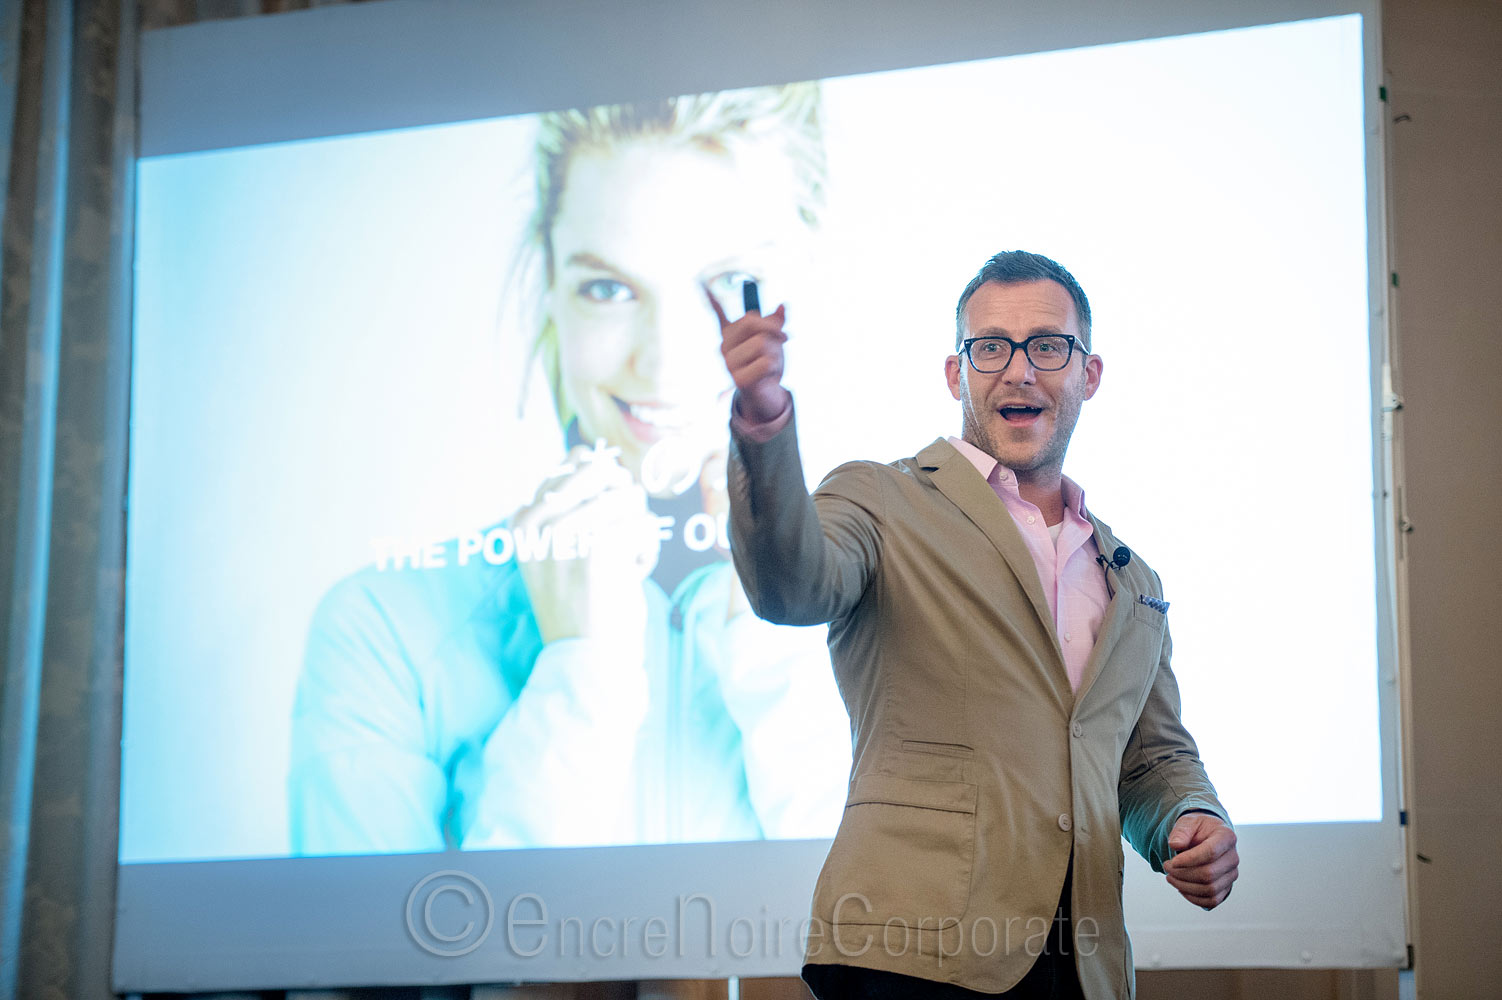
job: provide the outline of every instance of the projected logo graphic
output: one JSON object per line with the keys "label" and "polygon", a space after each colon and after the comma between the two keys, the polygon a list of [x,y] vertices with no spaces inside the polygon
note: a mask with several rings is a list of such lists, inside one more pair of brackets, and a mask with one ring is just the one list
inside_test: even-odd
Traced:
{"label": "projected logo graphic", "polygon": [[458,957],[472,952],[486,940],[493,926],[494,908],[490,893],[479,880],[464,872],[450,869],[429,874],[413,886],[406,898],[404,915],[409,936],[418,947],[435,956],[447,958]]}

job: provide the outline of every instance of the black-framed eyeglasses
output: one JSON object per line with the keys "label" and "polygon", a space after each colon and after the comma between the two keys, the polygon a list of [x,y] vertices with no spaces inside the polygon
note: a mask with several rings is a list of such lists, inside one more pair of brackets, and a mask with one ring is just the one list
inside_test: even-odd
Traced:
{"label": "black-framed eyeglasses", "polygon": [[999,337],[970,338],[962,342],[961,350],[977,373],[993,374],[1004,371],[1018,348],[1022,349],[1028,362],[1038,371],[1055,371],[1065,368],[1071,359],[1076,340],[1073,335],[1036,335],[1019,342]]}

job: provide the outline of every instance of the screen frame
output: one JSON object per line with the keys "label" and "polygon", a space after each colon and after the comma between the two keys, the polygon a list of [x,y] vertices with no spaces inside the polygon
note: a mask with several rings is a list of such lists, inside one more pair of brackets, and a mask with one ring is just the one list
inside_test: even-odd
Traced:
{"label": "screen frame", "polygon": [[[1067,0],[1045,7],[1007,0],[990,4],[943,0],[919,9],[897,1],[807,7],[784,0],[749,10],[727,4],[691,8],[668,0],[628,7],[591,0],[520,0],[514,3],[391,1],[165,29],[142,36],[139,156],[147,157],[432,124],[633,99],[928,65],[1352,13],[1363,17],[1373,462],[1383,819],[1377,823],[1254,826],[1240,832],[1244,879],[1237,887],[1238,907],[1200,917],[1145,891],[1156,876],[1129,851],[1124,893],[1138,966],[1394,967],[1407,962],[1406,863],[1399,761],[1398,634],[1391,442],[1383,427],[1384,378],[1390,342],[1380,25],[1377,2],[1152,3],[1131,7]],[[682,899],[702,894],[717,900],[719,926],[763,914],[800,924],[827,841],[777,842],[123,865],[120,870],[114,976],[120,992],[346,985],[796,975],[802,953],[785,925],[745,956],[693,933],[672,940],[666,956],[594,954],[542,967],[511,948],[484,948],[449,957],[423,949],[397,914],[423,879],[452,872],[490,888],[491,914],[504,941],[506,911],[529,892],[555,901],[553,914],[593,920],[674,916]],[[567,51],[581,65],[608,64],[610,73],[560,74],[556,53]],[[1350,864],[1341,892],[1323,892],[1333,860]],[[784,870],[789,878],[752,883],[745,871]],[[636,906],[665,881],[685,888]],[[640,875],[628,889],[611,876],[624,870]]]}

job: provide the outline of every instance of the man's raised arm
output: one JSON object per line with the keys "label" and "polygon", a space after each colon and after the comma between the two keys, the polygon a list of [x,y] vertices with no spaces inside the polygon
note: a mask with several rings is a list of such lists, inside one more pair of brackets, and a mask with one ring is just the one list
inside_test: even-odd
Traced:
{"label": "man's raised arm", "polygon": [[709,298],[721,325],[722,355],[736,387],[732,413],[728,483],[732,557],[752,608],[763,619],[783,624],[806,625],[828,622],[844,614],[859,601],[877,564],[880,548],[879,492],[870,466],[856,463],[834,470],[813,498],[809,496],[799,453],[791,395],[783,384],[786,309],[782,305],[766,316],[754,309],[732,323],[715,297]]}

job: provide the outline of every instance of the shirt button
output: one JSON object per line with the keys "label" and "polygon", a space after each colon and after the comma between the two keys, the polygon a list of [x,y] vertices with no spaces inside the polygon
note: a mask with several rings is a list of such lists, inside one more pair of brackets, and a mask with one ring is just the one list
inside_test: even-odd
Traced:
{"label": "shirt button", "polygon": [[998,473],[998,479],[1004,481],[1008,478],[1008,471],[1003,470]]}
{"label": "shirt button", "polygon": [[1036,521],[1036,517],[1033,515],[1028,515],[1026,520],[1028,524],[1034,524]]}
{"label": "shirt button", "polygon": [[1072,733],[1074,737],[1079,738],[1083,736],[1084,730],[1083,724],[1077,721],[1072,724]]}
{"label": "shirt button", "polygon": [[1067,832],[1071,830],[1072,824],[1069,814],[1065,813],[1059,815],[1058,820],[1058,824],[1061,830]]}
{"label": "shirt button", "polygon": [[1072,633],[1066,632],[1064,636],[1065,641],[1068,642],[1072,641]]}

